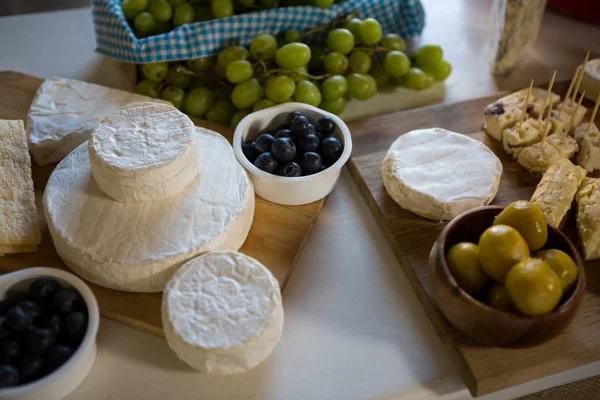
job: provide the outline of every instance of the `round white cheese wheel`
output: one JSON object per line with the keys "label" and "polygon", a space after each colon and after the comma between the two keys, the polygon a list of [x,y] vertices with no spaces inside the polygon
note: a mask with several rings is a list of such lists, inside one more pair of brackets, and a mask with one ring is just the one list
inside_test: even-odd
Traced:
{"label": "round white cheese wheel", "polygon": [[244,372],[256,366],[269,356],[281,337],[284,316],[279,285],[269,270],[256,260],[239,253],[227,251],[219,251],[205,254],[184,264],[166,285],[162,301],[162,317],[164,332],[168,343],[178,357],[195,369],[209,373],[229,375]]}
{"label": "round white cheese wheel", "polygon": [[196,145],[197,162],[202,173],[178,194],[163,200],[140,203],[123,203],[114,200],[101,191],[91,174],[87,142],[81,145],[58,164],[47,184],[44,197],[44,209],[49,230],[58,253],[66,264],[83,278],[99,285],[119,290],[142,292],[160,292],[176,270],[189,259],[207,251],[239,249],[247,237],[254,216],[254,188],[246,173],[235,158],[230,144],[217,133],[197,128]]}
{"label": "round white cheese wheel", "polygon": [[191,120],[184,114],[170,105],[144,102],[128,105],[104,118],[95,129],[89,141],[89,153],[93,176],[101,190],[116,200],[123,202],[143,202],[164,199],[179,192],[193,181],[198,174],[198,167],[195,142],[195,129]]}
{"label": "round white cheese wheel", "polygon": [[470,209],[489,204],[494,198],[497,192],[502,172],[502,164],[492,151],[482,143],[464,135],[439,128],[429,128],[409,132],[399,137],[391,146],[382,164],[381,171],[384,185],[391,198],[403,208],[429,219],[440,220],[449,220]]}

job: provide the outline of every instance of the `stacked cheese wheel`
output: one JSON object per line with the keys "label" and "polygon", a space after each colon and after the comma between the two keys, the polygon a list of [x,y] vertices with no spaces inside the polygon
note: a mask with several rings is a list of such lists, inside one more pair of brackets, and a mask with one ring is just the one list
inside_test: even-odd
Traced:
{"label": "stacked cheese wheel", "polygon": [[58,165],[49,179],[44,196],[44,207],[50,233],[58,253],[67,265],[82,277],[99,285],[119,290],[142,292],[159,292],[180,266],[193,257],[211,250],[238,250],[244,242],[253,220],[254,204],[253,185],[243,169],[237,162],[229,143],[218,134],[195,127],[188,117],[171,106],[153,103],[138,103],[126,107],[106,117],[94,131],[89,142],[79,146]]}

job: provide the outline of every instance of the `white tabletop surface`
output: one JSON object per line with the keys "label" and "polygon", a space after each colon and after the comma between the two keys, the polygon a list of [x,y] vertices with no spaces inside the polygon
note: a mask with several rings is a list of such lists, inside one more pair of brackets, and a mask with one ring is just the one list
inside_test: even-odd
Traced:
{"label": "white tabletop surface", "polygon": [[[68,399],[267,399],[271,400],[402,399],[471,399],[392,252],[348,174],[344,172],[336,188],[329,198],[284,293],[285,325],[282,340],[271,357],[253,371],[234,377],[207,376],[194,372],[176,358],[164,340],[103,318],[98,339],[99,351],[95,365],[87,378]],[[600,56],[599,28],[569,20],[547,13],[537,42],[524,56],[518,67],[507,76],[495,79],[489,72],[487,57],[490,0],[425,0],[427,23],[421,43],[442,43],[446,56],[454,66],[454,72],[445,85],[412,100],[419,105],[429,96],[434,99],[445,93],[445,103],[486,95],[506,87],[526,86],[533,77],[541,83],[549,80],[553,69],[558,69],[558,79],[568,79],[587,49]],[[14,70],[44,77],[53,75],[80,79],[115,87],[126,87],[128,82],[118,63],[94,53],[93,27],[89,8],[51,13],[0,17],[0,70]],[[507,399],[600,373],[600,362],[491,395],[486,399]],[[391,100],[397,110],[408,106],[406,96],[397,95],[392,97],[378,96],[369,107],[387,109]]]}

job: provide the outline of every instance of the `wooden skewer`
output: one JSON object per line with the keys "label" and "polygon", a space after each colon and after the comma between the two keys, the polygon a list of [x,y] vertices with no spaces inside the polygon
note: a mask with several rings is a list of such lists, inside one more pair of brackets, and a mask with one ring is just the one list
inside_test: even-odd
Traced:
{"label": "wooden skewer", "polygon": [[576,86],[575,86],[573,94],[572,103],[574,103],[576,99],[581,82],[584,75],[587,64],[589,58],[590,52],[588,51],[585,57],[580,74],[579,75]]}
{"label": "wooden skewer", "polygon": [[563,140],[565,139],[574,121],[574,119],[580,106],[582,101],[585,94],[585,92],[583,92],[571,116],[567,125],[564,130],[563,136]]}
{"label": "wooden skewer", "polygon": [[519,124],[522,124],[523,123],[525,119],[527,114],[527,110],[528,104],[531,94],[534,81],[533,79],[532,79],[530,84],[526,98],[525,97],[525,102],[522,115],[520,120]]}
{"label": "wooden skewer", "polygon": [[588,135],[591,131],[591,128],[594,122],[596,115],[597,112],[600,105],[600,91],[595,102],[595,105],[588,124],[587,133]]}
{"label": "wooden skewer", "polygon": [[[543,129],[541,141],[540,149],[542,156],[543,154],[543,148],[549,127],[550,119],[550,114],[548,114],[546,118],[546,121]],[[550,102],[550,106],[549,110],[551,110],[553,106],[553,99],[551,99]]]}
{"label": "wooden skewer", "polygon": [[558,116],[559,120],[564,110],[566,104],[570,98],[571,93],[573,89],[574,84],[578,77],[581,70],[581,66],[579,66],[576,70],[576,71],[571,81],[566,95],[561,106]]}
{"label": "wooden skewer", "polygon": [[[557,71],[555,70],[551,79],[550,83],[548,87],[546,96],[543,105],[542,109],[538,117],[538,122],[539,124],[541,120],[551,95],[552,88],[556,77]],[[551,108],[548,110],[551,111]]]}

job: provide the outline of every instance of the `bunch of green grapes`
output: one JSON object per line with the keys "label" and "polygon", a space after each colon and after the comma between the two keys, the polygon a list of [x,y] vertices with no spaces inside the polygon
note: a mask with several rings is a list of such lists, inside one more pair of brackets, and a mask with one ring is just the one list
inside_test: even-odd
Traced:
{"label": "bunch of green grapes", "polygon": [[[121,7],[124,15],[134,30],[137,37],[142,38],[168,32],[177,27],[188,23],[205,21],[233,16],[233,15],[265,9],[276,8],[280,6],[280,0],[122,0]],[[319,7],[329,7],[336,1],[332,0],[285,0],[285,6],[300,5],[313,5]]]}
{"label": "bunch of green grapes", "polygon": [[[355,17],[344,19],[336,19],[330,24],[302,33],[295,30],[287,30],[278,34],[261,33],[254,38],[248,47],[236,46],[227,47],[215,57],[208,56],[182,62],[144,64],[140,70],[144,79],[137,86],[137,92],[152,97],[161,97],[189,115],[224,124],[237,125],[241,119],[250,113],[278,104],[293,101],[309,104],[336,114],[342,113],[348,99],[367,100],[376,94],[379,88],[386,86],[404,86],[410,89],[421,90],[447,78],[451,71],[451,66],[443,57],[442,49],[435,45],[423,46],[409,57],[405,52],[405,41],[397,34],[383,34],[379,23],[371,18],[361,20]],[[301,41],[320,30],[326,32],[326,47],[306,44]]]}

